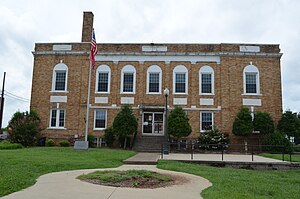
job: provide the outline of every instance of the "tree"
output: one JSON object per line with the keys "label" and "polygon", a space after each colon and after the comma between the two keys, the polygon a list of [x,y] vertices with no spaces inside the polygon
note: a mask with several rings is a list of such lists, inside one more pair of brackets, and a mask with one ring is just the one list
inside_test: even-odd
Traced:
{"label": "tree", "polygon": [[250,112],[248,108],[242,108],[238,113],[233,124],[233,131],[232,129],[233,134],[240,136],[248,136],[253,132],[253,128],[252,117]]}
{"label": "tree", "polygon": [[177,138],[179,142],[180,137],[181,138],[190,135],[191,131],[192,131],[191,127],[189,123],[189,120],[186,114],[181,107],[179,107],[175,106],[175,109],[172,111],[171,112],[168,118],[168,124],[167,126],[169,134]]}
{"label": "tree", "polygon": [[296,116],[298,115],[294,114],[290,111],[286,111],[282,116],[281,120],[278,123],[277,129],[286,134],[290,137],[299,137],[300,135],[300,119]]}
{"label": "tree", "polygon": [[36,111],[31,110],[28,114],[28,111],[22,113],[20,112],[16,112],[13,116],[11,120],[9,121],[8,130],[10,138],[11,141],[15,143],[19,143],[26,147],[29,146],[34,146],[38,143],[37,142],[40,137],[41,127],[40,123],[40,119]]}
{"label": "tree", "polygon": [[260,133],[265,135],[268,134],[273,133],[275,129],[273,120],[269,113],[265,112],[257,112],[253,121],[254,129],[256,131],[260,131]]}
{"label": "tree", "polygon": [[127,136],[134,134],[137,130],[138,123],[136,117],[134,116],[132,108],[128,105],[124,105],[119,113],[118,113],[113,122],[113,132],[118,136],[122,138],[124,138],[124,149],[126,148]]}

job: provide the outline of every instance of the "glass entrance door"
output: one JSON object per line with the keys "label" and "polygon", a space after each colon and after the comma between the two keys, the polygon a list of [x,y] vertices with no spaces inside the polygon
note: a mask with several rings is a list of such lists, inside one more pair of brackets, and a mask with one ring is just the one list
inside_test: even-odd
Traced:
{"label": "glass entrance door", "polygon": [[164,119],[163,113],[148,112],[144,112],[143,115],[143,134],[146,135],[157,135],[159,136],[164,135],[164,124],[163,117]]}

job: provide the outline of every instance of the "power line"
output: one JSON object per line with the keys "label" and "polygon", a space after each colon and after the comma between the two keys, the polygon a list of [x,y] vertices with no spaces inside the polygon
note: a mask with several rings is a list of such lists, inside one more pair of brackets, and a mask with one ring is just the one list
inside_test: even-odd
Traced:
{"label": "power line", "polygon": [[4,90],[5,92],[15,97],[26,100],[30,100],[29,99],[16,95],[6,90]]}
{"label": "power line", "polygon": [[10,98],[10,99],[17,100],[23,102],[29,103],[30,101],[29,100],[25,100],[18,98],[12,96],[7,94],[3,94],[6,96]]}

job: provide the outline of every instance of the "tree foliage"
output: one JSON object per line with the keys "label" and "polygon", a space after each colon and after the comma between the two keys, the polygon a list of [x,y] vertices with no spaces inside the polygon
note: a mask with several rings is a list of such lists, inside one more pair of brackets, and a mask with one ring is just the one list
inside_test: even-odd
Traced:
{"label": "tree foliage", "polygon": [[34,146],[38,143],[37,142],[40,137],[41,128],[40,127],[40,119],[36,111],[31,110],[30,112],[26,111],[27,112],[16,112],[13,116],[11,120],[9,121],[8,130],[10,138],[11,141],[15,143],[19,143],[26,147],[29,146]]}
{"label": "tree foliage", "polygon": [[[292,144],[286,136],[286,134],[277,130],[273,131],[275,132],[266,135],[265,140],[265,144],[270,146],[265,147],[266,150],[272,152],[283,152],[283,150],[286,152],[290,152],[293,150],[292,145]],[[284,146],[284,150],[283,148]]]}
{"label": "tree foliage", "polygon": [[254,128],[253,127],[252,117],[250,112],[248,108],[242,108],[238,113],[233,124],[233,131],[232,129],[233,134],[240,136],[248,136],[252,133]]}
{"label": "tree foliage", "polygon": [[268,134],[273,133],[275,129],[274,124],[274,122],[272,118],[269,113],[265,112],[257,112],[253,121],[254,129],[256,131],[260,131],[261,134]]}
{"label": "tree foliage", "polygon": [[120,138],[125,138],[124,143],[124,148],[126,147],[127,137],[128,136],[133,134],[136,132],[137,132],[138,123],[136,118],[131,107],[128,105],[124,105],[119,113],[118,113],[113,122],[113,132]]}
{"label": "tree foliage", "polygon": [[294,114],[290,111],[286,111],[282,116],[281,120],[278,123],[277,129],[286,134],[289,136],[298,137],[300,136],[300,119],[296,116],[298,115]]}
{"label": "tree foliage", "polygon": [[189,123],[189,120],[186,114],[181,107],[175,107],[173,111],[172,110],[168,118],[168,126],[167,126],[169,135],[172,135],[178,139],[188,136],[191,132],[192,131],[191,127]]}

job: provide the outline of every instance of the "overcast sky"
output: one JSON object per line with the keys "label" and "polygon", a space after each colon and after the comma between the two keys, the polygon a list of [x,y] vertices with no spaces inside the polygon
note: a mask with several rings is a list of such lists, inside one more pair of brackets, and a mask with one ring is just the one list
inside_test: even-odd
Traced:
{"label": "overcast sky", "polygon": [[171,43],[256,43],[279,44],[283,54],[281,63],[282,71],[283,103],[284,110],[300,111],[300,1],[296,0],[249,0],[245,1],[237,0],[113,0],[17,0],[0,0],[0,71],[1,91],[4,70],[7,74],[5,88],[7,92],[5,103],[3,127],[5,127],[14,112],[18,110],[23,111],[29,110],[29,102],[30,98],[33,63],[32,53],[35,43],[44,42],[81,42],[81,34],[83,11],[92,11],[94,15],[94,26],[96,33],[97,43],[105,42]]}

